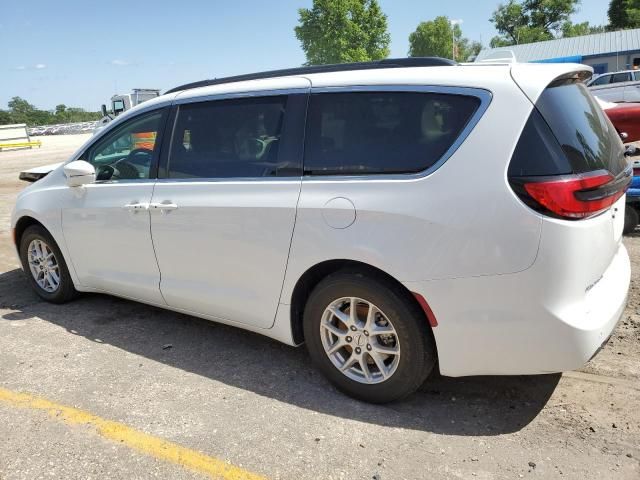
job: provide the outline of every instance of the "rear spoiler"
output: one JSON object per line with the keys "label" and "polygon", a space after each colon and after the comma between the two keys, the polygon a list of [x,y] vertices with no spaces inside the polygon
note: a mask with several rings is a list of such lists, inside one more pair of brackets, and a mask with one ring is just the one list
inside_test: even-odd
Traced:
{"label": "rear spoiler", "polygon": [[516,63],[511,66],[511,75],[514,81],[528,98],[535,104],[542,93],[549,85],[555,81],[562,79],[568,79],[574,77],[578,81],[586,81],[592,77],[593,73],[593,68],[589,66],[581,64],[565,63],[549,64],[533,63]]}

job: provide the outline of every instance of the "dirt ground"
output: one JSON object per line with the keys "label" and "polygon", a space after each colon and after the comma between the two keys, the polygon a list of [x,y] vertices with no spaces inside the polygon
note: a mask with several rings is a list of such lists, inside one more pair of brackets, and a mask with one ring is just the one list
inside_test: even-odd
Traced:
{"label": "dirt ground", "polygon": [[[610,342],[581,372],[525,377],[432,378],[408,400],[387,406],[374,406],[352,400],[335,391],[313,368],[304,349],[291,348],[251,333],[111,297],[89,294],[70,304],[55,306],[41,302],[29,289],[16,260],[10,238],[9,217],[17,192],[26,185],[16,178],[21,169],[64,160],[87,136],[44,137],[41,150],[0,151],[0,388],[10,392],[22,392],[82,410],[272,479],[385,479],[514,478],[639,479],[640,470],[640,231],[624,238],[632,260],[632,282],[628,307]],[[200,473],[105,438],[87,425],[70,422],[62,415],[0,400],[0,479],[65,478],[200,478]]]}

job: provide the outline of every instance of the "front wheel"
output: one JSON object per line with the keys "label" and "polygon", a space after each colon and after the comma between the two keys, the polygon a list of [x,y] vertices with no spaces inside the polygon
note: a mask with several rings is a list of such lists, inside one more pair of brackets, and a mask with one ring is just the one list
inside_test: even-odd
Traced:
{"label": "front wheel", "polygon": [[323,280],[311,293],[304,312],[304,326],[305,338],[310,355],[315,364],[336,387],[349,395],[362,400],[375,403],[385,403],[405,397],[415,391],[425,380],[435,365],[436,353],[432,333],[424,315],[408,294],[398,285],[381,277],[364,275],[360,273],[336,273]]}
{"label": "front wheel", "polygon": [[40,297],[49,302],[56,303],[64,303],[74,298],[77,294],[62,254],[56,243],[47,230],[37,224],[27,228],[21,237],[19,250],[21,262],[25,273],[28,277],[33,288]]}

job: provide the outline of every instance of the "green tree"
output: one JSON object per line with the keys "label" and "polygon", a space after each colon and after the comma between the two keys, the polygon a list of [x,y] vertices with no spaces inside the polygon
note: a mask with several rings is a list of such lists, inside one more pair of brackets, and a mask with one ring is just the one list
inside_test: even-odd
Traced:
{"label": "green tree", "polygon": [[0,125],[4,125],[11,124],[13,123],[11,115],[11,113],[5,110],[0,110]]}
{"label": "green tree", "polygon": [[[438,16],[433,20],[419,23],[415,31],[410,34],[409,39],[409,50],[408,55],[412,57],[435,56],[447,58],[452,58],[458,61],[465,61],[471,56],[477,55],[483,46],[478,42],[472,42],[468,39],[463,37],[461,28],[458,24],[452,25],[450,19],[445,16]],[[455,52],[452,44],[455,38]]]}
{"label": "green tree", "polygon": [[8,106],[10,110],[10,114],[12,119],[12,123],[29,123],[33,118],[36,111],[36,108],[27,101],[21,98],[22,97],[15,96],[8,102]]}
{"label": "green tree", "polygon": [[608,10],[609,24],[607,28],[609,30],[614,30],[636,28],[640,27],[640,0],[611,0],[609,6]]}
{"label": "green tree", "polygon": [[295,35],[300,42],[307,59],[306,65],[314,65],[377,60],[388,57],[389,52],[390,36],[387,30],[387,18],[376,0],[314,0],[312,9],[299,9],[299,25],[295,27]]}
{"label": "green tree", "polygon": [[563,25],[570,20],[570,16],[575,12],[580,0],[521,0],[510,0],[505,4],[500,4],[490,19],[500,34],[491,40],[491,47],[504,46],[548,40],[556,38],[562,31]]}
{"label": "green tree", "polygon": [[602,33],[606,30],[604,26],[594,26],[589,24],[589,22],[586,22],[575,24],[567,20],[562,26],[562,37],[573,37],[598,33]]}
{"label": "green tree", "polygon": [[53,112],[38,109],[26,100],[16,96],[11,99],[8,103],[9,110],[0,110],[0,124],[25,123],[29,126],[46,125],[58,123],[71,123],[98,120],[102,115],[98,112],[88,112],[80,108],[68,107],[63,104],[57,105]]}

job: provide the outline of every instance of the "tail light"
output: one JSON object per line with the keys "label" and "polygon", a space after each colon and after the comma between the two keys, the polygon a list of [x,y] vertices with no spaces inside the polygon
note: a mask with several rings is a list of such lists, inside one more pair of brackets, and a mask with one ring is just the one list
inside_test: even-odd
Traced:
{"label": "tail light", "polygon": [[633,176],[640,176],[640,167],[634,167],[633,170]]}
{"label": "tail light", "polygon": [[552,214],[558,217],[568,219],[580,219],[595,215],[609,208],[624,194],[631,181],[631,168],[629,168],[616,177],[605,171],[591,172],[587,174],[565,175],[539,178],[541,177],[511,179],[514,189],[523,201],[537,210]]}

